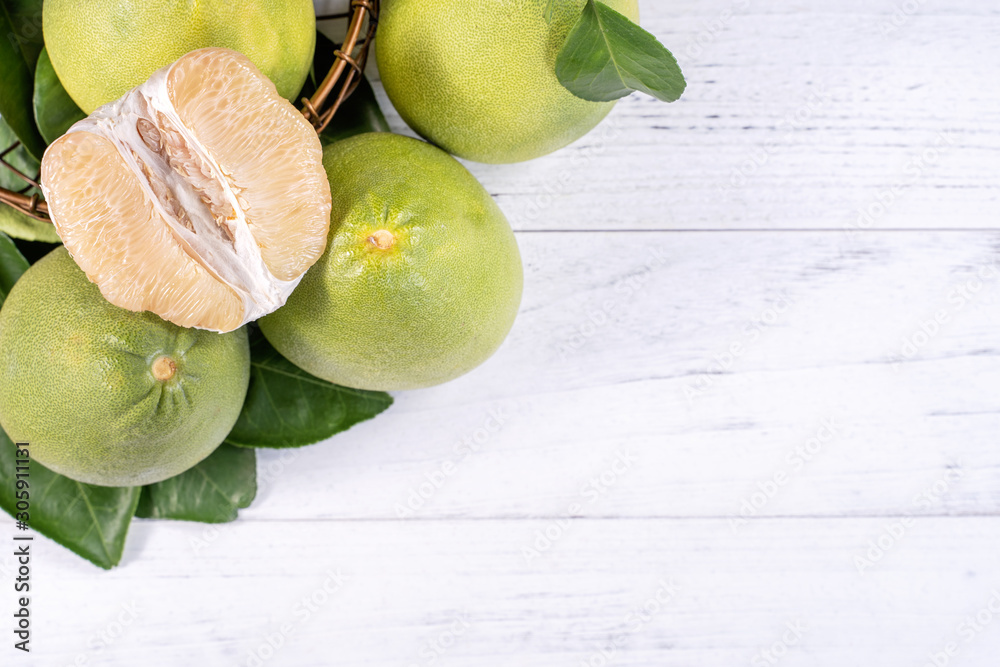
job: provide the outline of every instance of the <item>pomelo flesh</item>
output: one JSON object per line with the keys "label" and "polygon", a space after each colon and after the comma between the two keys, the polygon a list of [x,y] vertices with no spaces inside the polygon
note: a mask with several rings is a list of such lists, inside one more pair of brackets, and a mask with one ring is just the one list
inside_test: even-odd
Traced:
{"label": "pomelo flesh", "polygon": [[210,48],[191,52],[155,74],[147,82],[78,123],[48,148],[42,162],[42,186],[55,227],[71,255],[109,301],[128,310],[153,312],[180,326],[228,332],[279,307],[323,251],[329,224],[330,194],[318,136],[302,115],[277,93],[272,83],[243,55],[227,49]]}

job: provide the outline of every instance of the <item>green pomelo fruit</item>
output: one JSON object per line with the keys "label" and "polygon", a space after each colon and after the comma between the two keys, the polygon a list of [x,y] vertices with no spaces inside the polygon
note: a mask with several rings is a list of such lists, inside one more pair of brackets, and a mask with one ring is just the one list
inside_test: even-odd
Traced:
{"label": "green pomelo fruit", "polygon": [[[516,2],[486,0],[386,0],[380,19],[376,47],[380,75],[391,101],[404,120],[423,137],[457,156],[481,162],[508,163],[532,159],[562,148],[590,132],[610,111],[615,103],[595,103],[575,97],[559,81],[555,73],[555,60],[569,33],[581,15],[586,0],[524,0]],[[606,5],[638,21],[638,0],[604,0]],[[546,19],[546,9],[551,9],[551,22]]]}
{"label": "green pomelo fruit", "polygon": [[523,276],[519,252],[510,225],[488,193],[461,164],[440,150],[421,141],[392,134],[363,134],[326,147],[323,160],[330,180],[333,204],[330,236],[325,254],[310,270],[284,307],[259,321],[261,330],[278,351],[303,369],[336,384],[363,389],[384,390],[416,389],[443,383],[470,371],[491,356],[509,332],[520,304]]}
{"label": "green pomelo fruit", "polygon": [[14,286],[0,310],[0,424],[14,442],[29,442],[31,458],[54,471],[85,483],[107,486],[136,486],[154,483],[182,473],[212,453],[224,440],[240,413],[249,382],[249,348],[245,329],[227,334],[180,328],[149,313],[132,313],[109,304],[62,247],[57,248],[29,269]]}
{"label": "green pomelo fruit", "polygon": [[74,101],[88,114],[142,83],[154,72],[193,50],[205,47],[225,47],[241,52],[272,80],[282,96],[291,99],[299,93],[311,67],[315,40],[315,12],[311,0],[98,0],[46,0],[43,6],[43,33],[48,54],[61,82]]}

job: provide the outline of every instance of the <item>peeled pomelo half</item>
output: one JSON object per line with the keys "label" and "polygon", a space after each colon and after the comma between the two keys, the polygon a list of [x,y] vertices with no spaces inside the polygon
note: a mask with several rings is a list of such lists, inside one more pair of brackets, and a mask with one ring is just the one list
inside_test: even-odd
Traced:
{"label": "peeled pomelo half", "polygon": [[42,162],[42,186],[56,230],[73,258],[109,302],[132,311],[150,311],[177,325],[228,332],[279,308],[325,249],[331,211],[330,188],[322,163],[322,150],[316,131],[245,56],[228,49],[208,48],[193,51],[153,75],[148,81],[79,122],[47,149]]}

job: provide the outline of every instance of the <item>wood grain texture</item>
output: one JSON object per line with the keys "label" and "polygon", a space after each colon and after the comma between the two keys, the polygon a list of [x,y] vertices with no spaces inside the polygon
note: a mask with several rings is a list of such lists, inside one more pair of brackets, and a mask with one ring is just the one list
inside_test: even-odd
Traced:
{"label": "wood grain texture", "polygon": [[[255,665],[250,652],[269,658],[260,664],[278,667],[453,665],[467,667],[502,665],[539,666],[600,664],[600,651],[615,648],[613,664],[635,666],[791,665],[837,667],[847,664],[923,665],[928,655],[956,642],[964,665],[990,665],[1000,649],[999,619],[986,619],[970,639],[958,628],[991,604],[1000,611],[995,545],[982,537],[1000,530],[1000,519],[923,518],[904,530],[875,564],[860,574],[854,564],[893,523],[884,519],[760,520],[745,535],[734,535],[723,520],[578,520],[568,525],[550,549],[528,562],[521,551],[552,525],[546,521],[241,522],[223,527],[194,558],[189,541],[204,530],[173,524],[139,523],[129,545],[129,566],[100,576],[69,554],[49,549],[38,563],[38,663],[48,666],[72,665],[79,655],[90,665]],[[779,661],[766,663],[761,652],[784,640],[791,639]],[[118,629],[119,618],[134,608],[135,619]],[[788,633],[787,624],[800,627],[800,638]],[[88,641],[102,650],[85,651]]]}
{"label": "wood grain texture", "polygon": [[[430,391],[399,394],[390,413],[323,446],[297,452],[287,471],[245,516],[267,518],[392,518],[403,516],[439,517],[554,516],[579,501],[582,516],[729,516],[778,472],[788,474],[787,484],[758,511],[761,515],[976,514],[1000,509],[1000,451],[993,436],[1000,423],[1000,353],[993,332],[1000,330],[1000,234],[872,232],[856,239],[821,233],[633,233],[521,234],[527,277],[526,299],[511,337],[494,359],[468,376]],[[620,483],[593,503],[581,491],[622,452],[635,459]],[[931,506],[915,507],[913,498],[957,466],[963,475]],[[286,466],[267,451],[261,460],[283,474]]]}
{"label": "wood grain texture", "polygon": [[[221,526],[137,521],[121,568],[104,574],[48,541],[36,541],[35,652],[12,665],[317,667],[768,666],[995,667],[1000,648],[997,548],[1000,531],[1000,230],[1000,108],[996,80],[1000,8],[979,0],[844,0],[833,3],[678,0],[643,3],[643,24],[675,51],[690,81],[684,101],[667,106],[633,95],[592,135],[554,155],[521,166],[468,165],[497,198],[517,230],[526,270],[525,298],[514,331],[496,356],[478,370],[444,387],[399,394],[388,413],[314,448],[259,456],[260,496],[237,522]],[[343,11],[348,0],[317,0],[321,11]],[[12,594],[0,597],[0,613],[13,613]],[[5,554],[0,572],[9,581],[14,561]],[[409,132],[386,103],[394,131]]]}
{"label": "wood grain texture", "polygon": [[[986,2],[933,0],[879,0],[805,4],[791,0],[763,3],[752,0],[680,0],[642,3],[642,24],[675,53],[689,83],[683,100],[668,106],[638,93],[622,101],[599,129],[566,149],[529,163],[493,166],[468,163],[520,230],[605,229],[822,229],[997,228],[1000,211],[996,182],[1000,167],[1000,88],[992,84],[1000,67],[1000,51],[992,42],[1000,27],[1000,10]],[[390,105],[384,104],[394,131],[409,132]]]}

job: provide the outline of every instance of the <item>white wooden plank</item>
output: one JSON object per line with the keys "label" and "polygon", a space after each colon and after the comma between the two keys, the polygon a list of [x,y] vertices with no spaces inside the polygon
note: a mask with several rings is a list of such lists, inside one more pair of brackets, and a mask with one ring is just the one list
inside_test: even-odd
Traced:
{"label": "white wooden plank", "polygon": [[[527,562],[521,551],[553,524],[549,521],[383,522],[242,522],[220,528],[217,538],[194,557],[188,542],[203,533],[199,525],[141,522],[135,527],[124,567],[103,575],[50,543],[36,543],[35,653],[15,664],[174,667],[178,665],[256,665],[249,652],[263,650],[268,667],[456,665],[466,667],[510,665],[537,666],[601,664],[598,651],[620,638],[613,664],[648,667],[782,664],[839,667],[856,664],[923,665],[928,656],[954,642],[962,652],[954,664],[987,667],[1000,651],[995,544],[982,538],[1000,531],[1000,518],[918,519],[894,539],[878,562],[860,574],[854,564],[893,523],[893,519],[761,520],[737,536],[720,520],[576,521],[542,555]],[[777,663],[763,662],[762,650],[782,641],[788,623],[801,624],[804,631]],[[958,627],[992,602],[994,610],[971,638]],[[349,578],[329,595],[320,592],[331,571]],[[118,632],[117,620],[124,607],[136,609],[135,620]],[[300,601],[316,594],[312,613]],[[284,644],[270,656],[268,638]],[[120,635],[102,646],[100,635]],[[643,621],[638,615],[648,603],[651,612]],[[450,648],[433,650],[433,641]]]}
{"label": "white wooden plank", "polygon": [[[1000,48],[994,38],[1000,28],[1000,13],[989,3],[924,0],[908,4],[890,0],[821,5],[782,0],[761,5],[742,0],[686,0],[642,3],[643,24],[675,52],[690,83],[683,101],[669,106],[637,94],[622,102],[604,125],[569,148],[530,163],[497,166],[468,164],[505,210],[516,229],[588,229],[953,228],[996,228],[1000,205],[996,175],[1000,169],[1000,89],[991,84],[1000,65]],[[381,100],[395,131],[410,133],[380,90]],[[916,3],[915,13],[900,9]]]}
{"label": "white wooden plank", "polygon": [[[626,516],[739,516],[746,500],[759,515],[981,514],[1000,511],[1000,452],[994,436],[1000,426],[1000,361],[996,332],[1000,330],[998,236],[978,233],[870,233],[853,240],[830,233],[750,233],[520,234],[527,275],[525,302],[510,339],[493,359],[470,375],[438,388],[398,394],[390,412],[328,442],[289,454],[261,453],[264,489],[246,517],[269,519],[437,517]],[[635,460],[609,489],[594,489],[589,481],[607,472],[620,452]],[[959,475],[929,502],[915,498],[951,475]],[[922,326],[938,328],[925,342]],[[911,352],[902,341],[924,343]],[[785,481],[771,489],[775,474]]]}

